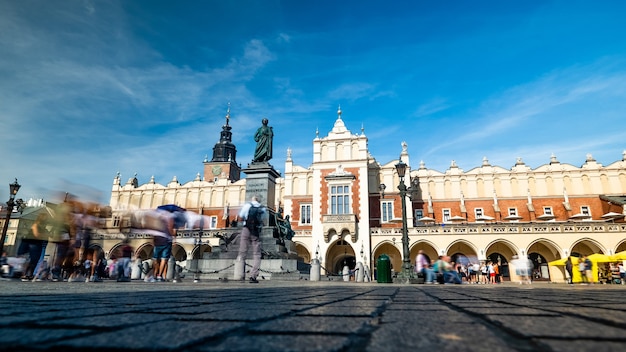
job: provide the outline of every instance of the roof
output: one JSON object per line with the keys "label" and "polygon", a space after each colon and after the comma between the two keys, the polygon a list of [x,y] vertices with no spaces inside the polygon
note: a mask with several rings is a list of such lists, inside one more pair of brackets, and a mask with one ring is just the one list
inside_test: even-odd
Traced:
{"label": "roof", "polygon": [[600,195],[600,199],[617,205],[626,205],[626,195],[622,196],[614,196]]}

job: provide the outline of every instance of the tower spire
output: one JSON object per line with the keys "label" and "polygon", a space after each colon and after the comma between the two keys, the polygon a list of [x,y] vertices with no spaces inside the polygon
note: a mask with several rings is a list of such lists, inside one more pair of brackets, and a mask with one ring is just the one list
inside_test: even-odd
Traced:
{"label": "tower spire", "polygon": [[230,112],[230,102],[228,102],[228,104],[227,113],[225,117],[226,119],[226,126],[229,126]]}

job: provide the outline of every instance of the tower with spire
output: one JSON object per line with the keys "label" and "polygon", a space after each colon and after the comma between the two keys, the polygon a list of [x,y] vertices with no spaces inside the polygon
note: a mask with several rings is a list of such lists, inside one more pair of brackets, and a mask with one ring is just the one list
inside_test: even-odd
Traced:
{"label": "tower with spire", "polygon": [[241,169],[236,160],[236,147],[232,142],[232,128],[229,124],[230,116],[230,104],[229,102],[227,113],[225,117],[226,121],[222,128],[220,135],[220,139],[213,148],[213,155],[210,161],[206,157],[204,161],[204,180],[216,182],[221,179],[226,179],[231,182],[239,181],[240,177]]}

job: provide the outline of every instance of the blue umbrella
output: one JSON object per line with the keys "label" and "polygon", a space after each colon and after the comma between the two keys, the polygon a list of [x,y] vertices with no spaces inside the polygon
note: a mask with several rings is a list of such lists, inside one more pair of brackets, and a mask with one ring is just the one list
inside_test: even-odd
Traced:
{"label": "blue umbrella", "polygon": [[157,209],[162,210],[164,210],[172,213],[177,212],[184,212],[187,210],[174,204],[165,204],[167,205],[162,205],[157,207]]}
{"label": "blue umbrella", "polygon": [[175,218],[174,223],[175,228],[185,227],[184,226],[186,222],[186,218],[184,214],[187,210],[174,204],[168,204],[166,205],[162,205],[157,207],[158,210],[169,211],[167,212],[173,213],[175,214]]}

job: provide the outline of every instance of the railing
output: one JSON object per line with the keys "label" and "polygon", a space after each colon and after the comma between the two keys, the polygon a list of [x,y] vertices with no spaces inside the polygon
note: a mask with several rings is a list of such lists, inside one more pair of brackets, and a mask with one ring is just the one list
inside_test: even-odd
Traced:
{"label": "railing", "polygon": [[[466,234],[470,235],[474,234],[478,235],[483,234],[506,234],[557,233],[613,233],[626,232],[626,223],[582,222],[580,223],[565,222],[561,223],[502,223],[486,224],[482,223],[478,224],[442,224],[417,226],[408,229],[408,235],[443,235]],[[370,232],[372,236],[402,235],[402,228],[371,228]]]}

